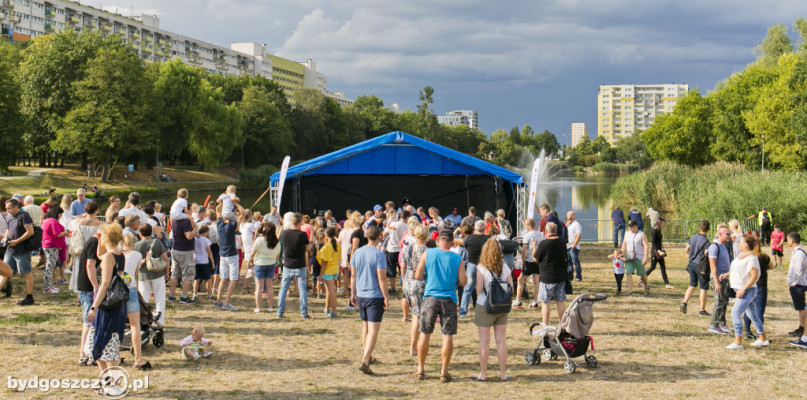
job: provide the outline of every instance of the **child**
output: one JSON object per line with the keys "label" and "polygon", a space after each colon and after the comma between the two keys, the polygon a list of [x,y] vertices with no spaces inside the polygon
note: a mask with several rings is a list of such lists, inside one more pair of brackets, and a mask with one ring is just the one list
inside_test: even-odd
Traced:
{"label": "child", "polygon": [[311,274],[314,286],[312,289],[312,294],[315,289],[317,294],[317,299],[322,299],[326,297],[323,293],[324,285],[322,274],[322,266],[317,256],[323,246],[325,235],[325,229],[318,229],[313,233],[314,239],[312,242],[311,251],[312,254],[309,254],[309,258],[311,266]]}
{"label": "child", "polygon": [[197,297],[199,286],[201,281],[205,281],[206,290],[209,295],[212,294],[212,289],[211,274],[214,263],[214,259],[210,247],[212,242],[208,239],[209,233],[209,226],[202,226],[199,230],[194,245],[194,251],[196,267],[196,273],[193,288],[193,301],[197,301]]}
{"label": "child", "polygon": [[182,355],[184,360],[187,360],[191,359],[195,361],[202,357],[210,357],[213,353],[207,350],[212,344],[212,341],[204,338],[205,332],[204,327],[200,326],[196,326],[193,330],[191,335],[181,340],[179,344],[182,348]]}
{"label": "child", "polygon": [[316,257],[321,266],[321,272],[322,280],[324,280],[326,293],[326,304],[325,315],[330,318],[336,316],[336,282],[339,272],[339,265],[341,258],[341,247],[338,243],[336,229],[335,227],[330,227],[325,231],[324,238],[324,243],[321,245]]}
{"label": "child", "polygon": [[617,285],[617,290],[616,294],[621,296],[622,292],[621,289],[622,285],[622,281],[624,277],[625,271],[625,260],[623,257],[621,249],[615,249],[613,255],[609,255],[608,257],[612,262],[614,274]]}
{"label": "child", "polygon": [[171,206],[169,216],[173,220],[189,219],[187,212],[189,206],[187,201],[188,193],[187,189],[182,188],[177,191],[177,198]]}
{"label": "child", "polygon": [[782,266],[783,258],[783,244],[785,241],[785,235],[778,224],[774,224],[774,232],[771,233],[771,252],[774,257],[775,263],[774,267]]}
{"label": "child", "polygon": [[240,199],[235,195],[236,189],[235,185],[229,185],[227,188],[225,193],[223,193],[218,197],[217,202],[222,204],[222,215],[223,219],[233,221],[237,220],[235,209],[236,209],[235,203],[240,203]]}

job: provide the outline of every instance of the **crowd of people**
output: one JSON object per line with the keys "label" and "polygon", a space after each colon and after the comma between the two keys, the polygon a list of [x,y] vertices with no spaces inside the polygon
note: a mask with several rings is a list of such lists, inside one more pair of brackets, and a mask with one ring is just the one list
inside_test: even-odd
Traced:
{"label": "crowd of people", "polygon": [[[140,352],[140,300],[154,299],[157,324],[165,325],[167,301],[188,305],[207,300],[223,311],[238,311],[232,297],[239,284],[246,288],[254,284],[254,313],[270,312],[283,319],[289,297],[297,297],[301,317],[309,320],[308,294],[325,300],[324,317],[335,318],[343,311],[359,310],[363,351],[358,370],[372,375],[373,352],[385,311],[400,282],[403,320],[411,319],[410,354],[417,359],[416,379],[424,379],[429,340],[439,320],[442,340],[440,381],[452,381],[449,368],[458,321],[472,314],[479,333],[480,371],[471,379],[486,382],[491,330],[497,347],[500,379],[506,382],[506,329],[509,311],[492,313],[487,305],[491,284],[502,284],[515,295],[511,308],[523,309],[522,298],[530,298],[529,309],[541,309],[541,321],[548,326],[553,302],[560,320],[573,282],[584,279],[579,255],[583,230],[573,211],[566,212],[564,221],[545,203],[536,209],[541,218],[523,220],[524,232],[516,232],[502,210],[478,214],[473,206],[462,216],[457,208],[443,218],[437,208],[414,208],[406,198],[398,205],[391,201],[365,212],[348,209],[340,222],[330,210],[315,218],[291,212],[280,215],[275,207],[266,215],[243,208],[233,185],[217,199],[203,204],[188,203],[188,190],[180,189],[168,213],[155,201],[143,203],[140,194],[131,192],[122,208],[120,198],[112,197],[102,219],[98,207],[80,188],[75,195],[53,196],[39,206],[29,197],[0,198],[0,236],[5,254],[0,267],[0,287],[8,298],[12,295],[12,273],[24,276],[25,296],[17,305],[34,305],[31,253],[38,250],[44,267],[43,295],[57,293],[67,271],[84,321],[79,349],[79,363],[104,369],[119,362],[119,350],[127,319],[130,323],[136,369],[153,368]],[[679,310],[684,313],[696,288],[700,288],[698,315],[711,317],[709,332],[736,335],[729,349],[740,349],[743,329],[758,347],[769,345],[763,326],[767,292],[767,270],[782,263],[784,235],[776,224],[769,237],[773,258],[760,251],[763,241],[739,231],[737,220],[717,227],[717,237],[709,239],[710,223],[704,220],[687,244],[689,285]],[[658,267],[667,288],[672,289],[667,277],[662,232],[665,221],[652,207],[647,214],[652,230],[650,239],[643,233],[644,218],[634,207],[626,219],[618,206],[612,214],[615,250],[611,257],[618,294],[632,294],[635,274],[645,294],[649,293],[648,275]],[[793,345],[807,348],[805,298],[807,287],[807,257],[797,233],[789,233],[786,240],[793,249],[787,283],[800,320]],[[182,357],[189,360],[209,356],[203,327],[197,326],[182,343]],[[731,297],[737,297],[731,313],[733,330],[726,325],[726,311]],[[711,281],[715,292],[712,313],[705,311]],[[622,292],[623,275],[627,274],[627,293]],[[769,222],[772,218],[760,215],[759,220]],[[276,304],[274,284],[279,284]],[[532,297],[526,283],[532,281]]]}

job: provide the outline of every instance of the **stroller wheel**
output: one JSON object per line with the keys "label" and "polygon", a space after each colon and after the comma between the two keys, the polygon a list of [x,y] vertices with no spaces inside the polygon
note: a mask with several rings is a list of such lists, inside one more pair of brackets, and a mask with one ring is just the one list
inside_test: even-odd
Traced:
{"label": "stroller wheel", "polygon": [[525,355],[525,361],[527,365],[539,365],[541,361],[540,357],[538,355],[537,351],[527,351]]}
{"label": "stroller wheel", "polygon": [[551,349],[544,349],[542,353],[542,357],[544,361],[548,361],[556,359],[557,357],[552,351]]}
{"label": "stroller wheel", "polygon": [[164,344],[164,339],[163,335],[159,334],[156,334],[152,340],[153,345],[157,348],[161,348]]}
{"label": "stroller wheel", "polygon": [[587,356],[586,358],[585,356],[585,361],[588,367],[591,368],[596,368],[597,366],[597,361],[596,357],[592,356]]}
{"label": "stroller wheel", "polygon": [[571,374],[575,372],[576,366],[573,362],[569,361],[567,361],[564,365],[564,369],[567,374]]}

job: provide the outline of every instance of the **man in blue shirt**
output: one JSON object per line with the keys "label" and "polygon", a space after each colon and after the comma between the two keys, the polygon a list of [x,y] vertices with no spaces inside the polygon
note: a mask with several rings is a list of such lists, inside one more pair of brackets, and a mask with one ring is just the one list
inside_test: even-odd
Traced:
{"label": "man in blue shirt", "polygon": [[441,331],[443,336],[442,351],[442,363],[440,380],[444,383],[451,381],[451,377],[448,373],[448,368],[453,351],[453,336],[457,331],[457,286],[464,286],[467,281],[464,265],[461,258],[458,254],[451,252],[454,240],[452,230],[442,230],[438,237],[438,248],[429,249],[421,258],[415,272],[415,279],[420,279],[425,275],[424,301],[421,307],[420,328],[421,336],[418,343],[418,365],[416,375],[417,379],[421,380],[425,378],[424,366],[429,347],[430,337],[434,330],[436,319],[440,317]]}
{"label": "man in blue shirt", "polygon": [[73,218],[78,218],[85,214],[85,208],[86,204],[93,201],[85,197],[85,190],[81,188],[77,190],[76,194],[78,198],[71,203],[71,213]]}
{"label": "man in blue shirt", "polygon": [[[223,218],[222,204],[219,204],[216,209],[218,218],[216,222],[217,230],[219,237],[219,254],[220,258],[219,271],[220,279],[217,296],[217,301],[213,304],[223,310],[238,311],[231,303],[232,294],[239,280],[239,258],[236,246],[236,237],[237,221]],[[243,208],[237,202],[235,204],[239,212],[243,212]],[[222,296],[224,293],[224,300],[222,303]]]}
{"label": "man in blue shirt", "polygon": [[632,221],[636,221],[638,226],[639,231],[643,231],[643,226],[644,224],[641,212],[640,212],[634,207],[632,207],[630,213],[629,211],[628,219]]}
{"label": "man in blue shirt", "polygon": [[712,277],[714,281],[715,293],[715,299],[709,331],[710,333],[727,334],[733,330],[728,328],[726,324],[726,311],[729,300],[729,297],[724,295],[721,286],[730,284],[726,278],[722,282],[718,276],[729,272],[730,268],[730,258],[724,244],[730,241],[730,231],[726,224],[719,224],[717,231],[718,236],[709,247],[708,251],[708,255]]}
{"label": "man in blue shirt", "polygon": [[358,306],[362,323],[362,331],[361,335],[363,350],[363,357],[359,367],[360,371],[368,375],[374,374],[369,366],[374,360],[372,353],[375,347],[384,311],[388,308],[386,265],[385,255],[377,247],[382,230],[374,226],[367,229],[365,233],[368,244],[355,251],[351,260],[351,274],[352,302]]}
{"label": "man in blue shirt", "polygon": [[612,211],[611,216],[614,228],[614,233],[613,237],[614,243],[614,248],[620,248],[625,232],[625,220],[623,211],[621,210],[619,206],[616,206],[614,210]]}

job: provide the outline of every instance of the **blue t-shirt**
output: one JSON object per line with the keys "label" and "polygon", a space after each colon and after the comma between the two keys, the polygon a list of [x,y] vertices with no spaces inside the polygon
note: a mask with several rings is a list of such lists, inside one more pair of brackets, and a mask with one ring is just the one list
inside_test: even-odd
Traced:
{"label": "blue t-shirt", "polygon": [[458,301],[457,296],[458,269],[462,260],[461,256],[451,251],[444,251],[438,248],[427,249],[425,266],[426,280],[424,298],[429,296],[437,298],[451,298],[455,303]]}
{"label": "blue t-shirt", "polygon": [[92,201],[91,199],[85,197],[85,198],[84,202],[80,202],[78,199],[74,200],[71,204],[71,212],[73,217],[80,216],[84,214],[85,214],[85,205]]}
{"label": "blue t-shirt", "polygon": [[237,225],[237,221],[230,221],[229,223],[225,223],[223,219],[219,218],[217,221],[217,232],[219,236],[220,256],[223,257],[230,257],[238,255],[235,239],[236,234],[235,233]]}
{"label": "blue t-shirt", "polygon": [[724,245],[716,241],[715,241],[709,246],[708,253],[708,258],[716,258],[716,267],[718,275],[728,273],[730,269],[730,258],[729,254]]}
{"label": "blue t-shirt", "polygon": [[624,213],[620,210],[613,210],[611,214],[611,217],[615,225],[625,224]]}
{"label": "blue t-shirt", "polygon": [[632,221],[636,221],[639,230],[643,231],[643,227],[644,225],[641,213],[638,211],[634,210],[629,213],[628,218]]}
{"label": "blue t-shirt", "polygon": [[360,298],[384,298],[378,281],[377,270],[387,270],[386,259],[383,253],[375,247],[369,246],[362,246],[355,252],[351,261],[351,265],[355,268],[357,297]]}

